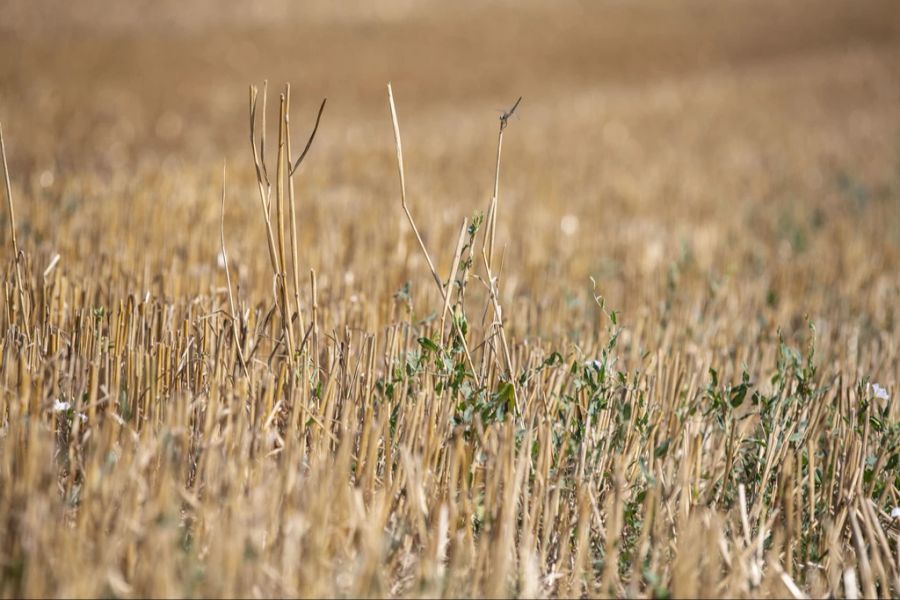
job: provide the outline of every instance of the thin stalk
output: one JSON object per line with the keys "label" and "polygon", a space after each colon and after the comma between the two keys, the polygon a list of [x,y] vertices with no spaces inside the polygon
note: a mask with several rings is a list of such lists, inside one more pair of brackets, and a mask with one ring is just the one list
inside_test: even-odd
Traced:
{"label": "thin stalk", "polygon": [[277,232],[279,267],[277,275],[278,291],[280,298],[282,315],[287,347],[290,361],[294,359],[293,354],[294,342],[291,305],[287,290],[286,271],[285,272],[286,259],[285,230],[286,226],[285,211],[285,190],[286,168],[287,159],[285,150],[286,110],[286,100],[285,95],[281,93],[279,111],[279,132],[276,171],[276,222]]}
{"label": "thin stalk", "polygon": [[27,340],[31,342],[31,337],[29,325],[30,320],[28,307],[25,300],[25,296],[22,273],[21,272],[21,257],[18,245],[15,224],[15,217],[14,204],[12,195],[11,184],[2,129],[2,124],[0,124],[0,153],[2,157],[4,172],[6,192],[10,217],[10,225],[11,237],[14,254],[16,282],[17,291],[19,296],[23,320],[23,328]]}
{"label": "thin stalk", "polygon": [[299,263],[295,193],[293,176],[308,153],[316,136],[327,99],[323,99],[316,118],[315,124],[304,149],[296,161],[292,162],[290,127],[290,86],[288,83],[285,93],[286,102],[285,119],[286,151],[288,170],[288,197],[291,225],[290,233],[292,264],[292,271],[294,290],[294,299],[297,311],[300,331],[306,330],[301,309],[300,296],[300,286]]}
{"label": "thin stalk", "polygon": [[249,377],[249,373],[242,349],[236,319],[237,312],[232,287],[225,243],[225,235],[224,231],[225,215],[226,185],[226,164],[223,160],[223,173],[221,203],[222,207],[221,214],[221,226],[220,230],[221,238],[221,251],[225,271],[231,314],[231,318],[232,330],[239,360],[245,375]]}
{"label": "thin stalk", "polygon": [[312,335],[315,371],[317,380],[320,376],[319,367],[320,369],[319,358],[319,341],[318,318],[318,308],[317,285],[316,277],[314,269],[310,269],[310,281],[311,303]]}
{"label": "thin stalk", "polygon": [[499,187],[503,133],[511,118],[522,100],[521,95],[516,101],[513,106],[500,117],[500,125],[498,133],[498,140],[496,156],[495,172],[494,191],[489,211],[488,226],[486,240],[488,244],[487,257],[492,268],[495,243],[497,212],[499,196]]}
{"label": "thin stalk", "polygon": [[[260,135],[259,150],[256,145],[256,119],[258,92],[256,86],[250,86],[250,140],[256,174],[261,207],[265,223],[270,261],[273,271],[277,273],[279,269],[277,254],[275,247],[275,240],[269,212],[269,200],[271,189],[266,172],[264,149],[265,131],[265,115],[263,110],[263,125]],[[264,107],[266,92],[264,87],[263,98]]]}
{"label": "thin stalk", "polygon": [[465,218],[459,236],[455,253],[451,264],[447,282],[445,287],[446,291],[442,312],[440,329],[441,335],[441,347],[444,343],[444,336],[446,317],[449,310],[452,295],[451,291],[457,269],[462,253],[465,240],[465,236],[468,226],[468,220]]}
{"label": "thin stalk", "polygon": [[512,362],[504,327],[502,311],[499,301],[499,284],[493,273],[493,262],[498,204],[502,146],[503,134],[511,118],[522,100],[521,95],[509,110],[501,114],[496,157],[494,192],[489,209],[488,222],[488,228],[482,248],[482,256],[487,275],[489,296],[494,312],[493,326],[497,328],[500,338],[506,366],[508,380],[513,387],[517,410],[521,410],[519,403],[519,395],[514,376]]}
{"label": "thin stalk", "polygon": [[290,167],[291,163],[290,107],[290,84],[287,84],[285,90],[285,101],[286,109],[284,115],[286,158],[289,169],[287,178],[288,182],[288,200],[290,215],[290,236],[294,301],[297,311],[299,328],[301,332],[305,330],[304,322],[300,305],[299,261],[296,219],[296,208],[295,193],[293,177],[294,169]]}
{"label": "thin stalk", "polygon": [[441,293],[442,301],[444,296],[443,284],[435,268],[408,207],[405,188],[405,179],[403,163],[402,148],[399,126],[392,90],[392,85],[388,83],[389,102],[390,106],[398,163],[398,167],[401,190],[401,202],[403,210],[414,233],[436,284]]}

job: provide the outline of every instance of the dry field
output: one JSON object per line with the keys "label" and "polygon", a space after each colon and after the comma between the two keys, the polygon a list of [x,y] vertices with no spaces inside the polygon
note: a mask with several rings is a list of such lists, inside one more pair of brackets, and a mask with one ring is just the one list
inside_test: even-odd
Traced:
{"label": "dry field", "polygon": [[[0,597],[543,596],[897,597],[900,593],[900,240],[900,3],[682,1],[348,3],[0,0],[0,117],[10,185],[2,195],[0,327]],[[291,176],[325,96],[328,102],[308,153]],[[289,129],[279,105],[290,81]],[[500,119],[520,95],[523,99],[507,122]],[[399,178],[395,124],[403,144]]]}

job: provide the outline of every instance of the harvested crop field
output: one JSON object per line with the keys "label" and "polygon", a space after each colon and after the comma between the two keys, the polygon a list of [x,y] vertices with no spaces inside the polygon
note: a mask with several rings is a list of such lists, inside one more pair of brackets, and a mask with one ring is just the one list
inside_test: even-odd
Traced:
{"label": "harvested crop field", "polygon": [[238,2],[0,0],[0,111],[4,156],[0,249],[0,597],[895,597],[900,595],[900,8],[896,2],[679,1],[342,3]]}

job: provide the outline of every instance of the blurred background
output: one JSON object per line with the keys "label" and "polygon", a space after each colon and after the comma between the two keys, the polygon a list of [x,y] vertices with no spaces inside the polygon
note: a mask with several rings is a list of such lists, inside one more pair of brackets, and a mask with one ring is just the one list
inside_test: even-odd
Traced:
{"label": "blurred background", "polygon": [[[326,3],[149,0],[132,2],[35,0],[4,0],[0,68],[3,116],[12,132],[27,128],[37,145],[53,139],[61,160],[70,142],[79,144],[79,160],[118,160],[160,151],[182,158],[204,152],[216,157],[243,142],[246,84],[267,79],[276,87],[290,80],[301,112],[327,95],[332,103],[322,140],[343,137],[349,125],[385,113],[384,84],[393,80],[407,120],[427,111],[457,111],[478,128],[521,94],[533,128],[550,111],[557,123],[580,120],[587,136],[595,124],[607,125],[620,115],[612,109],[623,105],[652,119],[679,112],[685,129],[701,118],[711,127],[728,107],[711,99],[742,87],[748,119],[791,108],[772,96],[793,96],[809,120],[822,110],[843,108],[846,124],[872,128],[861,112],[892,100],[891,85],[896,84],[900,13],[896,2],[708,2],[704,1],[494,2],[356,2]],[[632,127],[608,127],[607,139],[626,138]],[[707,106],[691,105],[706,98]]]}
{"label": "blurred background", "polygon": [[216,263],[222,159],[228,162],[227,238],[246,299],[264,298],[271,290],[248,141],[247,85],[270,81],[269,140],[281,85],[291,82],[293,138],[305,140],[322,97],[329,98],[318,138],[298,177],[304,266],[318,269],[326,295],[387,300],[406,279],[427,290],[427,272],[402,221],[385,84],[392,80],[398,105],[411,205],[433,254],[445,272],[462,219],[486,208],[491,194],[498,115],[520,95],[525,97],[504,141],[499,237],[504,247],[504,293],[520,335],[557,332],[566,311],[591,310],[589,276],[626,316],[656,318],[670,310],[701,321],[710,303],[726,303],[728,319],[754,316],[769,324],[802,326],[807,312],[859,325],[866,337],[896,328],[900,224],[900,4],[893,0],[864,2],[680,1],[449,2],[325,3],[152,0],[137,2],[3,0],[0,22],[0,110],[27,244],[45,261],[56,252],[75,276],[119,273],[129,278],[128,289],[142,290],[156,273],[160,294],[200,293],[222,283]]}

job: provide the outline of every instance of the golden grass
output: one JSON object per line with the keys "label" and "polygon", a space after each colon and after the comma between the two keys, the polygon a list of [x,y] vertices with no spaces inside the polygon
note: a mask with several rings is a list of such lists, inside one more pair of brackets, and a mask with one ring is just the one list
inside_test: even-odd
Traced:
{"label": "golden grass", "polygon": [[[900,43],[893,4],[764,5],[780,17],[770,28],[756,4],[659,6],[654,3],[505,7],[405,5],[355,14],[320,6],[303,16],[279,2],[268,5],[277,19],[227,4],[186,10],[166,2],[140,27],[126,9],[75,15],[17,2],[0,34],[0,95],[6,200],[0,334],[0,596],[550,596],[895,597],[900,590],[900,438],[898,314],[900,295]],[[261,76],[295,81],[266,106],[266,89],[251,88],[249,128],[244,84]],[[59,52],[65,43],[86,73],[73,78]],[[156,20],[170,11],[186,18],[177,31]],[[418,45],[421,35],[441,42],[436,49]],[[498,123],[521,93],[515,115]]]}

